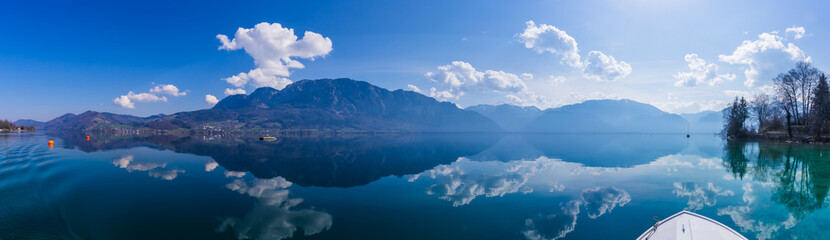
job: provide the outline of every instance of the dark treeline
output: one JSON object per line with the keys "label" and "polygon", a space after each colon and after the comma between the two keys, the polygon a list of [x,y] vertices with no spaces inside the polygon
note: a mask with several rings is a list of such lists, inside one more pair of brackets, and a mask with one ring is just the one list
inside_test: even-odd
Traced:
{"label": "dark treeline", "polygon": [[14,130],[33,131],[37,129],[33,126],[18,126],[14,124],[7,120],[0,120],[0,131],[4,130],[9,131]]}
{"label": "dark treeline", "polygon": [[737,98],[724,110],[724,133],[730,138],[764,137],[768,138],[787,139],[811,137],[816,140],[823,141],[830,133],[830,92],[825,74],[807,62],[798,62],[795,67],[787,72],[780,74],[773,79],[775,91],[774,95],[759,94],[748,100],[742,97]]}

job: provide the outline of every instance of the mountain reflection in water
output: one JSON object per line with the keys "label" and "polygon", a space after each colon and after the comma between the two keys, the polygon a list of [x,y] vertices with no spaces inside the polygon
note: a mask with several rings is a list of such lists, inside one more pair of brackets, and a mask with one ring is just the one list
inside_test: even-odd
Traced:
{"label": "mountain reflection in water", "polygon": [[754,239],[826,239],[823,228],[830,219],[830,213],[824,205],[830,180],[830,149],[823,146],[728,141],[709,135],[682,136],[651,134],[394,134],[279,135],[276,141],[258,141],[258,136],[236,135],[99,135],[86,142],[84,133],[63,133],[55,136],[58,148],[49,150],[39,145],[47,136],[0,138],[4,160],[0,166],[0,212],[7,216],[0,220],[0,238],[32,235],[94,239],[175,239],[179,238],[224,239],[556,239],[634,238],[653,224],[652,216],[664,217],[684,209],[711,217]]}

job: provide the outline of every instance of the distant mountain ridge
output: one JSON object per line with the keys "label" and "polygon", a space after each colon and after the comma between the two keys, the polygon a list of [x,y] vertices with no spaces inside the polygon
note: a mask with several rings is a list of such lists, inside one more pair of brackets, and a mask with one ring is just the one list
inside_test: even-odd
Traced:
{"label": "distant mountain ridge", "polygon": [[720,132],[723,128],[723,115],[721,111],[702,111],[702,112],[690,114],[679,114],[683,117],[689,122],[689,131],[695,133],[716,133]]}
{"label": "distant mountain ridge", "polygon": [[214,108],[145,118],[108,113],[88,112],[79,115],[69,114],[57,118],[46,123],[45,128],[53,130],[95,130],[111,128],[143,128],[157,130],[193,129],[210,130],[310,130],[343,131],[391,131],[414,132],[497,132],[504,131],[496,123],[478,113],[461,109],[449,102],[442,102],[415,92],[400,90],[391,91],[361,81],[342,78],[337,79],[302,80],[291,84],[281,90],[265,87],[257,89],[249,95],[233,95],[221,100]]}
{"label": "distant mountain ridge", "polygon": [[506,130],[512,132],[518,132],[524,130],[525,126],[541,114],[542,110],[541,110],[534,106],[530,106],[522,107],[508,104],[492,105],[487,105],[484,104],[480,105],[476,105],[465,108],[466,110],[475,111],[493,120]]}
{"label": "distant mountain ridge", "polygon": [[665,112],[651,105],[626,99],[620,100],[591,100],[576,104],[563,106],[559,108],[545,110],[535,119],[526,125],[525,132],[572,133],[685,133],[688,123],[683,117]]}
{"label": "distant mountain ridge", "polygon": [[30,119],[20,119],[13,122],[11,123],[18,126],[34,126],[37,128],[41,128],[45,122],[42,122]]}
{"label": "distant mountain ridge", "polygon": [[242,94],[227,96],[210,109],[140,117],[90,111],[78,115],[67,114],[42,124],[42,129],[63,131],[70,130],[188,130],[207,131],[246,130],[311,131],[384,131],[407,132],[506,132],[573,133],[686,133],[688,128],[691,132],[713,132],[721,127],[719,112],[702,113],[698,116],[670,114],[651,105],[630,100],[592,100],[542,111],[535,107],[522,107],[504,104],[498,105],[477,105],[462,109],[449,102],[442,102],[415,92],[400,90],[390,91],[362,81],[342,78],[297,81],[280,90],[268,87],[259,88],[248,95]]}

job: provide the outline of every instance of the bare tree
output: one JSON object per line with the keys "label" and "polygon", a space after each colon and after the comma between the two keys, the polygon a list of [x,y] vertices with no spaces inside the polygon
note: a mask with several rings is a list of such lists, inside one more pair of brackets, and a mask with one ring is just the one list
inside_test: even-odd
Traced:
{"label": "bare tree", "polygon": [[754,96],[751,101],[750,106],[753,112],[753,114],[756,118],[758,122],[758,133],[762,132],[765,126],[765,123],[769,116],[771,112],[771,102],[767,94],[762,93]]}
{"label": "bare tree", "polygon": [[803,62],[798,62],[794,68],[787,73],[792,76],[798,88],[798,99],[800,102],[802,111],[802,115],[797,118],[801,120],[800,124],[805,124],[810,117],[811,110],[813,106],[812,102],[814,91],[814,87],[817,83],[819,75],[819,71],[809,63],[801,61]]}
{"label": "bare tree", "polygon": [[790,127],[791,119],[792,117],[792,122],[798,122],[798,96],[800,95],[799,91],[800,89],[797,84],[793,76],[789,72],[780,74],[776,77],[773,80],[778,97],[780,102],[783,109],[787,114],[788,129]]}

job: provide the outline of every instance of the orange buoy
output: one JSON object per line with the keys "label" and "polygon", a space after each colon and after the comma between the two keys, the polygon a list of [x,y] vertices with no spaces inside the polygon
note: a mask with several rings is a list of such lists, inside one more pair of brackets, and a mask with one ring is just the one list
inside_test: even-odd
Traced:
{"label": "orange buoy", "polygon": [[48,142],[48,146],[51,147],[55,146],[54,145],[54,141],[53,140],[49,140]]}
{"label": "orange buoy", "polygon": [[86,136],[86,140],[89,141],[90,140],[90,136]]}

